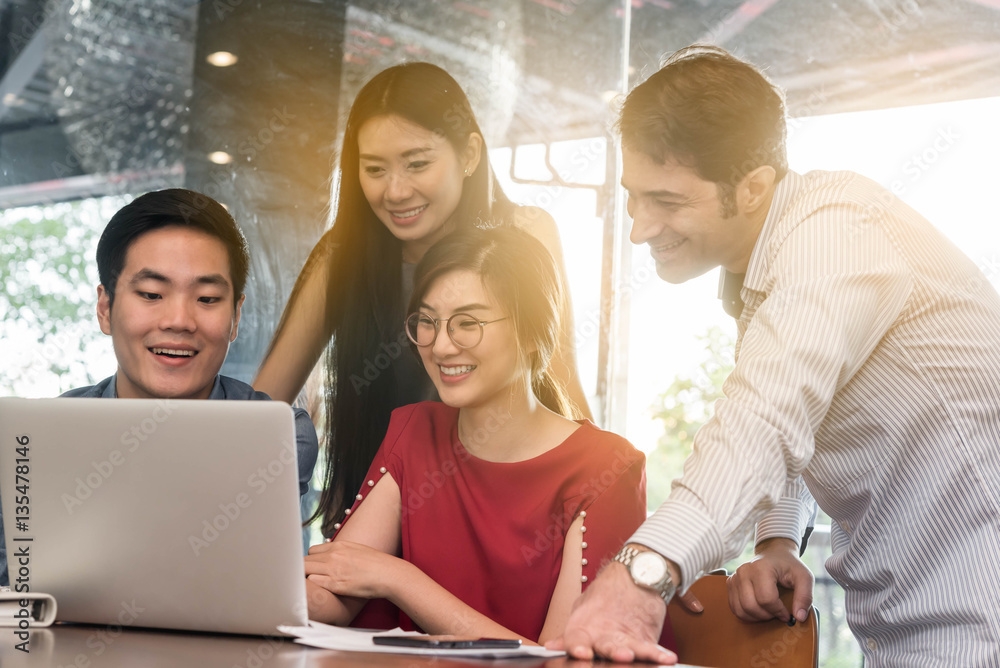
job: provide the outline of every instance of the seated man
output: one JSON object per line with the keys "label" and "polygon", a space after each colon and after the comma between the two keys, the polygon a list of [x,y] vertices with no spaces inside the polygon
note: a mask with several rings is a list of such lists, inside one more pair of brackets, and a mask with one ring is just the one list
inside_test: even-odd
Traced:
{"label": "seated man", "polygon": [[[231,342],[236,339],[249,263],[247,243],[235,221],[219,203],[208,197],[182,188],[146,193],[119,210],[112,218],[98,243],[97,258],[99,276],[97,316],[103,333],[110,335],[118,364],[117,373],[95,385],[65,392],[64,397],[271,400],[267,395],[242,382],[219,374]],[[294,408],[300,493],[305,495],[319,451],[315,429],[306,411]],[[0,516],[0,585],[9,585],[2,520]]]}

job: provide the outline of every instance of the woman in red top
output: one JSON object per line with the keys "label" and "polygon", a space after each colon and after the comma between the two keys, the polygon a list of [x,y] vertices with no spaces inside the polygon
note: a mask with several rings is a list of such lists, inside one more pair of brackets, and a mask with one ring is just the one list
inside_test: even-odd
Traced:
{"label": "woman in red top", "polygon": [[[344,625],[418,627],[426,632],[543,641],[560,636],[574,600],[645,518],[644,457],[626,441],[587,422],[565,419],[565,398],[546,370],[559,338],[560,283],[554,262],[540,242],[521,230],[505,227],[456,233],[436,244],[418,265],[406,329],[443,402],[424,402],[394,410],[388,432],[359,493],[331,542],[313,547],[306,559],[310,619]],[[393,619],[384,619],[386,607],[370,606],[358,616],[368,599],[385,599],[398,608]]]}

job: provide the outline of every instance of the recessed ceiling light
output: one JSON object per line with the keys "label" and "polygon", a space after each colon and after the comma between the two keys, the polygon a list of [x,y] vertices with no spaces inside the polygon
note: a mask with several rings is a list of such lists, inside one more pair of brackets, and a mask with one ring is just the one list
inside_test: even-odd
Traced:
{"label": "recessed ceiling light", "polygon": [[207,62],[218,67],[226,67],[234,65],[238,62],[238,57],[233,53],[225,51],[218,51],[208,55],[206,58]]}
{"label": "recessed ceiling light", "polygon": [[222,165],[230,164],[233,159],[229,153],[222,151],[216,151],[208,154],[208,159],[215,164]]}

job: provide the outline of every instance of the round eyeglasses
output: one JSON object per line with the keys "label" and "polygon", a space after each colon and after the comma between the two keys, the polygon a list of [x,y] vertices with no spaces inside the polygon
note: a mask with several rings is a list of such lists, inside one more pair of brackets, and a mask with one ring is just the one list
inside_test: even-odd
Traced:
{"label": "round eyeglasses", "polygon": [[405,322],[406,334],[413,343],[420,347],[432,346],[436,340],[441,322],[447,322],[446,328],[450,339],[457,347],[465,349],[472,348],[479,344],[483,337],[483,330],[486,325],[508,319],[505,317],[490,321],[484,321],[464,313],[457,313],[448,318],[435,318],[420,312],[416,312],[409,315]]}

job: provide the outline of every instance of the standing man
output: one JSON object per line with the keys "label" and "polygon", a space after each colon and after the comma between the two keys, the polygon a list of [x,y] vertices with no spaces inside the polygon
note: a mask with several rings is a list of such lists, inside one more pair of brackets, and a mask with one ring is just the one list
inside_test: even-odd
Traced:
{"label": "standing man", "polygon": [[[1000,580],[994,572],[1000,555],[1000,298],[976,266],[923,218],[877,184],[849,172],[792,173],[786,165],[784,95],[755,68],[718,48],[697,46],[680,51],[626,99],[619,122],[633,243],[650,245],[660,278],[678,284],[722,265],[725,283],[742,282],[733,310],[738,319],[737,361],[712,418],[696,434],[694,449],[669,497],[578,601],[559,645],[580,659],[595,653],[618,660],[675,661],[655,644],[668,600],[713,568],[738,555],[756,524],[756,559],[740,568],[730,581],[730,605],[742,619],[805,619],[812,599],[812,576],[798,557],[798,545],[814,508],[809,492],[834,521],[828,572],[846,589],[846,616],[870,666],[1000,666]],[[777,584],[795,589],[791,613],[777,598]]]}

